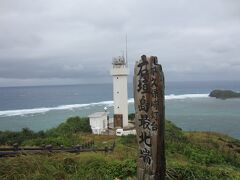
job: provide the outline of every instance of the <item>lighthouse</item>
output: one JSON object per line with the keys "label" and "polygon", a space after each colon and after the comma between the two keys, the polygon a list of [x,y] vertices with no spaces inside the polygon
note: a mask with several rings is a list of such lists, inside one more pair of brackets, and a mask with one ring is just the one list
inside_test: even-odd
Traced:
{"label": "lighthouse", "polygon": [[124,127],[128,126],[128,91],[127,84],[128,70],[128,66],[123,56],[119,56],[121,57],[113,58],[112,65],[111,75],[113,76],[113,91],[114,109],[114,127]]}

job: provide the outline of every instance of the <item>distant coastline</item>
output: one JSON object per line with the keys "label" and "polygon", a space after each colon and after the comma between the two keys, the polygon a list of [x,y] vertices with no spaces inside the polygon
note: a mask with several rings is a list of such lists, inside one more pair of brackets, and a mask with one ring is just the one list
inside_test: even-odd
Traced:
{"label": "distant coastline", "polygon": [[209,96],[212,97],[213,97],[221,99],[236,98],[240,98],[240,92],[236,92],[231,90],[214,90],[210,92]]}

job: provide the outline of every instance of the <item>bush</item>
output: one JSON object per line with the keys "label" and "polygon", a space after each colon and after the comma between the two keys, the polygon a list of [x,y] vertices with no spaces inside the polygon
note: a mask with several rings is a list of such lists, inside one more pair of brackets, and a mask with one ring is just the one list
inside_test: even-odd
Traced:
{"label": "bush", "polygon": [[40,131],[36,133],[31,130],[28,128],[23,128],[22,131],[18,132],[13,132],[9,131],[1,132],[0,130],[0,144],[5,145],[11,145],[15,143],[21,144],[25,141],[31,140],[32,139],[41,137],[41,138],[45,137],[45,133],[42,131]]}
{"label": "bush", "polygon": [[128,134],[130,135],[122,136],[121,135],[119,142],[124,145],[129,145],[138,143],[137,142],[136,135]]}
{"label": "bush", "polygon": [[76,138],[74,138],[74,134],[79,133],[91,133],[91,129],[89,120],[88,118],[72,117],[71,117],[66,120],[66,122],[60,124],[57,128],[53,128],[45,132],[43,131],[35,132],[31,130],[28,128],[23,128],[22,131],[18,132],[5,131],[5,132],[0,131],[0,145],[14,145],[12,144],[17,143],[20,145],[25,145],[38,146],[43,144],[62,145],[68,146],[72,145],[73,142],[81,142],[78,140],[76,141]]}
{"label": "bush", "polygon": [[133,121],[135,117],[135,113],[131,113],[128,115],[128,119]]}
{"label": "bush", "polygon": [[64,134],[71,134],[81,132],[88,133],[92,133],[90,123],[88,118],[81,118],[77,116],[75,117],[70,117],[65,123],[61,123],[55,130],[59,135],[59,133]]}

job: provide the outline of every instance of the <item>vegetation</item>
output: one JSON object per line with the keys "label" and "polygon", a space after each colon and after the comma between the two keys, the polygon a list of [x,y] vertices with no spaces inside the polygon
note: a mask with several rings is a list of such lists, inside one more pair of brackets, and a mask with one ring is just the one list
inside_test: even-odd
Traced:
{"label": "vegetation", "polygon": [[88,118],[71,117],[65,122],[60,124],[57,128],[53,128],[44,132],[45,131],[34,132],[31,130],[27,128],[23,128],[22,131],[18,132],[12,132],[8,131],[2,132],[0,130],[0,145],[13,145],[11,144],[17,143],[20,145],[41,146],[39,145],[45,144],[60,145],[69,146],[73,144],[77,144],[82,142],[84,140],[78,135],[82,135],[85,133],[91,133],[91,129]]}
{"label": "vegetation", "polygon": [[128,115],[128,119],[131,121],[133,121],[135,117],[135,113],[131,113]]}
{"label": "vegetation", "polygon": [[220,98],[220,99],[235,98],[240,98],[240,93],[229,90],[214,90],[208,95],[211,97]]}
{"label": "vegetation", "polygon": [[[84,179],[88,180],[95,179],[102,180],[100,179],[108,180],[117,178],[120,179],[136,179],[137,142],[135,135],[130,135],[122,137],[118,137],[103,135],[94,135],[87,133],[90,129],[81,126],[80,123],[84,119],[75,117],[62,124],[56,128],[43,132],[35,133],[29,130],[25,134],[21,130],[22,137],[19,141],[23,145],[36,145],[43,140],[48,143],[50,136],[53,140],[64,138],[60,142],[67,145],[76,142],[82,142],[87,140],[94,139],[96,146],[110,144],[115,140],[116,146],[114,152],[108,154],[96,152],[89,152],[77,154],[73,154],[65,153],[29,155],[7,158],[2,158],[0,162],[0,179]],[[224,135],[216,133],[204,132],[184,132],[169,121],[166,121],[166,145],[167,175],[168,179],[225,179],[240,179],[240,141]],[[7,136],[2,144],[7,145],[15,139],[10,136]],[[1,138],[4,133],[11,134],[9,132],[1,132]],[[88,121],[85,125],[90,126]]]}

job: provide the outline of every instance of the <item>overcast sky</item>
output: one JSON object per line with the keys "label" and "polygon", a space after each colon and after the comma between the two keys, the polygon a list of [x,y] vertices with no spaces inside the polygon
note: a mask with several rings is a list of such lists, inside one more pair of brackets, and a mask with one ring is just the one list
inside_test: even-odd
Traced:
{"label": "overcast sky", "polygon": [[111,66],[112,57],[121,55],[125,47],[125,34],[128,33],[128,52],[130,72],[131,80],[134,62],[139,59],[142,54],[157,56],[163,67],[167,81],[193,81],[222,80],[239,80],[240,74],[240,0],[234,0],[141,0],[44,0],[0,0],[0,86],[38,85],[51,84],[105,83],[111,83],[111,77],[109,73]]}

